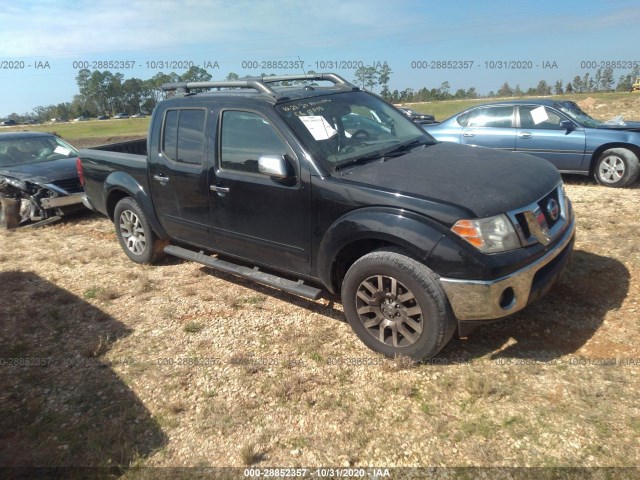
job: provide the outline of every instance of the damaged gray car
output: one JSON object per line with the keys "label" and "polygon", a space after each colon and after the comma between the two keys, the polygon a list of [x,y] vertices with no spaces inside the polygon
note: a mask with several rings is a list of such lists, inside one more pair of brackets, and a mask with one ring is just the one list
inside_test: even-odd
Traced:
{"label": "damaged gray car", "polygon": [[33,225],[48,223],[58,220],[61,216],[84,208],[81,199],[83,191],[76,168],[77,150],[54,135],[37,132],[15,132],[11,133],[0,133],[0,228],[10,229],[29,224]]}

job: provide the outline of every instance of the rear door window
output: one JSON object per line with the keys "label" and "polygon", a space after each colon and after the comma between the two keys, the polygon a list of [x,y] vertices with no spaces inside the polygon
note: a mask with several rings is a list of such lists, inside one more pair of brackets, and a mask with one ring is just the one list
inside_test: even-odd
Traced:
{"label": "rear door window", "polygon": [[165,114],[162,147],[163,154],[170,160],[179,163],[194,165],[202,165],[204,153],[204,137],[206,114],[206,110],[202,109],[177,109],[173,110],[168,110]]}
{"label": "rear door window", "polygon": [[489,107],[476,109],[467,124],[467,127],[482,127],[505,128],[513,127],[513,106],[502,106],[500,107]]}

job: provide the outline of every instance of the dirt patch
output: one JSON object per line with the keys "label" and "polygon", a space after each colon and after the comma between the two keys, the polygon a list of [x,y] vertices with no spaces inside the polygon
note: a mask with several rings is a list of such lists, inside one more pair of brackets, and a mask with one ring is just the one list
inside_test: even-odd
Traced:
{"label": "dirt patch", "polygon": [[589,97],[577,103],[587,113],[598,120],[605,121],[621,116],[625,121],[640,121],[640,95],[632,94],[628,94],[622,98],[614,99],[597,99]]}
{"label": "dirt patch", "polygon": [[583,109],[588,109],[593,107],[596,105],[596,101],[593,97],[589,97],[577,103]]}

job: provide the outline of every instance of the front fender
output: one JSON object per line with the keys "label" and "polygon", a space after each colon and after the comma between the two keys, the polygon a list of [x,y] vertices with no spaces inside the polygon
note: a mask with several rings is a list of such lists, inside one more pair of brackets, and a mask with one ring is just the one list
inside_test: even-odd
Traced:
{"label": "front fender", "polygon": [[134,198],[146,216],[149,223],[154,232],[161,239],[165,239],[169,238],[166,232],[158,221],[152,201],[148,193],[142,185],[131,176],[126,173],[119,171],[114,171],[108,175],[103,184],[103,194],[106,201],[106,209],[108,217],[115,221],[114,216],[115,207],[118,201],[127,196]]}
{"label": "front fender", "polygon": [[336,220],[329,228],[320,242],[317,258],[317,273],[323,284],[332,291],[332,272],[336,261],[343,250],[350,245],[363,240],[381,241],[398,246],[406,250],[418,260],[427,263],[430,254],[439,241],[444,235],[444,227],[426,217],[407,210],[385,207],[367,207],[349,212]]}

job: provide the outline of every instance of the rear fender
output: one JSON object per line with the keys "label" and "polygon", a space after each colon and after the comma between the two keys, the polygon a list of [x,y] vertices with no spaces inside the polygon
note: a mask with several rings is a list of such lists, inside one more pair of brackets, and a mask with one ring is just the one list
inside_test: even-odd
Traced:
{"label": "rear fender", "polygon": [[106,200],[106,209],[108,217],[115,222],[114,215],[115,208],[117,204],[122,198],[129,197],[133,197],[142,210],[146,215],[148,221],[155,234],[161,239],[169,239],[168,235],[158,221],[151,199],[147,191],[131,176],[123,172],[115,171],[110,174],[105,180],[103,184],[104,196]]}

